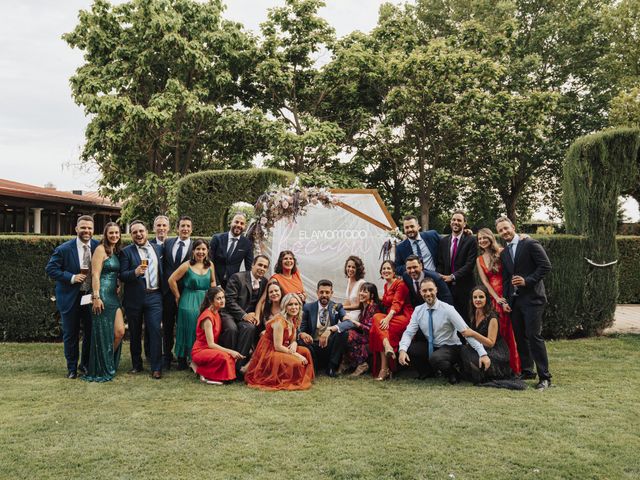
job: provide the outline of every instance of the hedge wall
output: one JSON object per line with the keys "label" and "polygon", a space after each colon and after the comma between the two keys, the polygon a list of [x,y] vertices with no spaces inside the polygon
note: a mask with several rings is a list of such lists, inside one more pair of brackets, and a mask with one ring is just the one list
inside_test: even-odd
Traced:
{"label": "hedge wall", "polygon": [[[0,236],[0,270],[3,274],[0,278],[0,339],[7,341],[53,340],[60,337],[60,324],[54,301],[54,283],[46,277],[44,269],[54,248],[69,237]],[[567,235],[536,236],[547,251],[554,268],[545,280],[549,299],[545,321],[545,335],[549,337],[562,337],[586,334],[585,321],[589,322],[590,316],[585,310],[584,289],[587,266],[583,258],[586,239]],[[620,252],[620,284],[622,288],[619,303],[640,303],[640,237],[620,237],[618,241]]]}
{"label": "hedge wall", "polygon": [[273,184],[285,185],[294,181],[295,175],[289,172],[272,169],[249,169],[247,170],[215,170],[200,172],[188,175],[179,181],[177,185],[177,210],[180,215],[189,215],[193,220],[193,231],[194,235],[209,237],[214,233],[225,231],[228,226],[225,220],[229,209],[233,203],[243,201],[254,204],[259,196],[265,192]]}

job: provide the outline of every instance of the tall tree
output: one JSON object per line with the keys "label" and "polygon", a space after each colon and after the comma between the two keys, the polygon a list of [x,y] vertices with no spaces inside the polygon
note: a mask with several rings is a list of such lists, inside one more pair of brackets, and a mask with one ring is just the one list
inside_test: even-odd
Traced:
{"label": "tall tree", "polygon": [[139,216],[149,219],[159,212],[169,211],[173,205],[173,185],[178,177],[190,172],[208,168],[246,167],[265,143],[261,133],[266,125],[261,111],[238,108],[246,93],[244,79],[253,66],[256,55],[255,41],[238,24],[221,19],[222,3],[218,0],[202,3],[191,0],[134,0],[115,6],[104,0],[95,0],[90,10],[80,12],[78,25],[63,37],[69,45],[84,51],[84,63],[71,79],[73,97],[90,117],[82,159],[97,164],[102,175],[100,182],[101,191],[112,198],[124,202],[123,215],[127,220]]}

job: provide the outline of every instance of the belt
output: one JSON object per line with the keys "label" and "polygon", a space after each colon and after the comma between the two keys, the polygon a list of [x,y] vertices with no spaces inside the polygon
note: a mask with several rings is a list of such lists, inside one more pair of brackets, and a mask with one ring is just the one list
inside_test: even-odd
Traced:
{"label": "belt", "polygon": [[156,289],[145,289],[145,293],[154,293],[159,291],[161,289],[157,288],[154,288]]}

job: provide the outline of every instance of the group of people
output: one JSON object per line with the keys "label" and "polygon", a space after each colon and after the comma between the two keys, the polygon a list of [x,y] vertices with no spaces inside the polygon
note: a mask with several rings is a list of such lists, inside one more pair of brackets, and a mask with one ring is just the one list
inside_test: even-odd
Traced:
{"label": "group of people", "polygon": [[[547,389],[551,380],[542,329],[542,316],[546,302],[543,278],[552,266],[539,243],[525,235],[518,235],[512,222],[504,216],[496,220],[496,231],[508,245],[502,250],[490,229],[481,229],[476,236],[467,228],[465,214],[458,210],[451,217],[451,235],[442,236],[433,230],[422,232],[416,216],[403,218],[404,241],[395,246],[395,261],[384,260],[378,273],[385,283],[382,298],[375,283],[367,280],[363,261],[355,255],[347,256],[342,274],[348,279],[344,305],[333,301],[333,281],[324,278],[317,282],[316,301],[308,302],[295,254],[287,249],[279,253],[271,278],[266,278],[271,262],[267,255],[254,256],[252,243],[244,234],[248,219],[241,213],[234,215],[229,231],[214,235],[210,242],[191,238],[192,221],[188,216],[179,218],[176,237],[168,238],[169,219],[161,215],[154,220],[155,239],[149,240],[146,225],[140,221],[130,223],[131,244],[121,249],[121,230],[116,223],[107,223],[100,242],[93,240],[93,219],[87,215],[77,218],[77,238],[57,246],[45,270],[56,282],[56,299],[61,316],[68,379],[79,376],[88,381],[109,381],[116,375],[127,317],[133,374],[144,371],[143,352],[147,355],[152,378],[158,379],[175,364],[178,370],[193,369],[203,383],[218,385],[242,378],[250,388],[295,390],[310,388],[317,372],[324,371],[329,378],[347,374],[356,377],[370,372],[376,381],[385,381],[401,368],[415,367],[421,379],[441,374],[452,384],[467,379],[478,385],[509,379],[532,379],[538,377],[536,388]],[[79,356],[79,331],[83,329],[82,352]],[[125,290],[120,304],[119,286]],[[476,285],[475,270],[482,283]]]}

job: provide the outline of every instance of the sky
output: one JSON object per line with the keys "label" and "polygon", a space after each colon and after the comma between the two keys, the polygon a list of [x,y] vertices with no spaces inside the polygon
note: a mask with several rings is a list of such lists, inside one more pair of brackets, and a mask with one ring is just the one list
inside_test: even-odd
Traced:
{"label": "sky", "polygon": [[[97,190],[98,171],[81,164],[79,158],[84,140],[84,131],[87,121],[82,108],[76,105],[71,97],[69,79],[82,61],[82,53],[72,49],[61,39],[61,35],[72,30],[76,24],[79,10],[90,8],[91,0],[25,0],[15,1],[2,0],[0,4],[0,18],[4,18],[0,36],[0,178],[41,186],[50,182],[61,190]],[[369,31],[375,26],[379,7],[384,0],[326,0],[326,6],[319,12],[336,30],[339,37],[354,30]],[[226,0],[227,10],[223,16],[243,23],[247,29],[257,31],[269,8],[283,4],[283,0]],[[636,220],[639,216],[637,203],[630,201],[628,214]]]}

